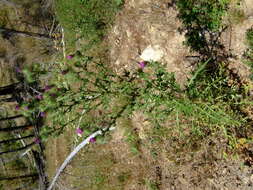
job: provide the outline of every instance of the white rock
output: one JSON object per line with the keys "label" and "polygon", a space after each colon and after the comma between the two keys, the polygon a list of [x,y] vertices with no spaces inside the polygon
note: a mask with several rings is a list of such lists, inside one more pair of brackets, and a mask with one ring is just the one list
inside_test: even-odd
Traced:
{"label": "white rock", "polygon": [[164,54],[164,53],[161,49],[159,45],[152,46],[150,45],[145,49],[144,50],[141,55],[140,58],[145,61],[160,61]]}

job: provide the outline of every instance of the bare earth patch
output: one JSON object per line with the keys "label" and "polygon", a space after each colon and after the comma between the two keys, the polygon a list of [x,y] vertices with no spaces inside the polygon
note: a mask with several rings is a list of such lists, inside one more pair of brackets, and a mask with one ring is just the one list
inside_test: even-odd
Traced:
{"label": "bare earth patch", "polygon": [[228,29],[222,34],[221,39],[224,46],[227,51],[231,52],[235,59],[231,59],[230,68],[236,73],[240,76],[243,81],[247,80],[251,74],[250,69],[247,65],[243,64],[244,59],[243,55],[247,49],[246,38],[246,31],[252,27],[253,25],[253,1],[249,0],[243,0],[239,6],[236,4],[231,3],[231,9],[229,15],[233,15],[235,11],[240,11],[242,15],[238,18],[235,17],[237,16],[231,16],[228,22]]}
{"label": "bare earth patch", "polygon": [[159,50],[162,56],[159,62],[165,64],[168,71],[171,72],[175,72],[177,81],[181,84],[185,82],[191,68],[189,62],[185,60],[185,56],[189,55],[188,49],[183,45],[184,35],[178,32],[178,28],[180,27],[180,21],[176,18],[177,12],[172,8],[168,8],[168,1],[148,0],[140,0],[138,1],[125,1],[124,8],[117,17],[115,25],[109,35],[111,62],[117,73],[121,73],[125,70],[132,71],[138,68],[137,62],[141,60],[140,57],[144,50],[151,47]]}

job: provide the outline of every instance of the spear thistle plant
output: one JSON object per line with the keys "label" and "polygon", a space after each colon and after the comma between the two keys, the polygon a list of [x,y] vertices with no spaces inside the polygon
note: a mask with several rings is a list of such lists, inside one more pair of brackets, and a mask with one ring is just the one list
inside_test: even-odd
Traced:
{"label": "spear thistle plant", "polygon": [[[207,91],[208,86],[200,86],[202,91],[207,92],[203,98],[195,91],[189,92],[180,88],[176,81],[173,73],[169,73],[162,65],[156,62],[147,63],[144,70],[139,70],[131,74],[127,73],[121,76],[114,73],[110,68],[91,57],[83,56],[73,58],[73,65],[63,65],[55,68],[49,75],[53,76],[49,81],[47,90],[43,91],[43,99],[39,100],[35,98],[28,104],[29,108],[28,115],[33,116],[33,113],[43,113],[42,117],[51,122],[41,128],[41,137],[46,138],[50,135],[56,136],[61,134],[67,127],[75,130],[78,125],[85,136],[97,130],[111,127],[116,125],[117,119],[123,117],[130,117],[134,111],[140,111],[144,113],[152,124],[157,127],[167,126],[169,122],[179,128],[188,128],[199,133],[192,133],[192,135],[198,135],[200,139],[215,131],[225,128],[240,128],[245,122],[244,118],[237,113],[232,111],[229,105],[221,99],[218,101],[213,101],[216,97],[215,93],[211,100],[204,99],[213,91]],[[199,84],[194,80],[190,86],[198,89]],[[62,75],[62,70],[69,70],[66,74]],[[184,138],[184,132],[176,138]],[[168,127],[173,131],[175,128]]]}

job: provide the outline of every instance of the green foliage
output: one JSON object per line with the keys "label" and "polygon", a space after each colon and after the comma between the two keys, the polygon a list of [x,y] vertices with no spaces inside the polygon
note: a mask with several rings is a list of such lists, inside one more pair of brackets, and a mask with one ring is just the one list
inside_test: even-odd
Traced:
{"label": "green foliage", "polygon": [[[112,70],[103,64],[91,57],[83,56],[76,56],[71,62],[71,66],[69,64],[63,64],[50,73],[54,76],[47,85],[51,85],[50,89],[42,91],[43,99],[39,100],[34,98],[28,103],[24,105],[30,108],[25,112],[31,115],[45,113],[47,118],[51,122],[42,128],[41,134],[42,138],[46,138],[50,135],[56,136],[62,133],[66,127],[76,128],[78,125],[87,135],[97,130],[103,128],[108,128],[116,124],[117,119],[130,117],[134,111],[140,111],[144,113],[156,129],[151,136],[158,136],[160,137],[152,140],[158,141],[164,138],[168,138],[167,134],[172,133],[175,131],[179,132],[176,139],[184,138],[188,135],[184,133],[185,128],[191,130],[190,138],[195,139],[200,139],[218,131],[223,131],[226,139],[230,140],[235,135],[231,132],[245,125],[245,117],[237,111],[238,105],[243,100],[241,95],[242,91],[237,85],[232,86],[228,84],[229,79],[224,68],[220,66],[217,73],[211,75],[208,70],[207,63],[201,64],[194,74],[186,90],[182,90],[176,82],[175,78],[173,73],[168,73],[162,65],[156,62],[152,62],[147,65],[149,72],[137,71],[131,75],[119,76],[114,74]],[[126,139],[134,153],[139,153],[140,140],[137,133],[131,128],[126,128]],[[37,69],[37,73],[45,73]]]}
{"label": "green foliage", "polygon": [[188,96],[192,99],[201,99],[209,102],[214,104],[220,101],[224,101],[224,102],[228,101],[232,104],[239,102],[244,94],[243,89],[237,85],[236,80],[233,84],[229,84],[230,79],[229,74],[226,70],[226,65],[221,63],[215,73],[210,73],[206,65],[203,70],[203,66],[204,64],[198,67],[202,69],[200,73],[198,68],[197,70],[193,76],[195,80],[191,83],[189,83],[188,88]]}
{"label": "green foliage", "polygon": [[[31,160],[30,160],[25,157],[21,158],[23,159],[18,159],[18,155],[22,153],[22,151],[17,152],[5,154],[1,155],[1,158],[5,161],[4,166],[0,173],[0,177],[20,176],[28,173],[35,172],[35,167],[32,163],[31,165]],[[2,188],[3,190],[10,189],[15,189],[21,186],[19,185],[26,182],[30,182],[26,179],[17,179],[12,181],[8,180],[1,180],[0,185],[0,189]],[[23,144],[19,141],[11,141],[13,142],[5,143],[1,143],[1,152],[18,149],[18,148],[23,147]],[[17,136],[13,133],[0,133],[0,137],[1,141],[11,139],[17,138]],[[5,126],[5,123],[0,123],[5,127],[9,127],[13,126],[13,122],[12,125],[10,123]],[[30,185],[34,187],[36,185],[36,180],[34,180]],[[23,132],[23,136],[27,135],[25,134],[27,133]],[[29,141],[25,141],[28,145]]]}
{"label": "green foliage", "polygon": [[183,23],[183,30],[187,32],[185,33],[186,39],[186,44],[191,47],[192,50],[205,54],[209,56],[212,52],[214,47],[218,47],[219,45],[217,40],[221,31],[223,27],[222,18],[226,13],[228,6],[229,0],[197,0],[199,1],[191,0],[179,0],[176,4],[179,11],[179,17]]}
{"label": "green foliage", "polygon": [[[251,28],[247,30],[246,35],[246,41],[249,48],[246,52],[245,54],[246,58],[245,63],[251,67],[252,73],[253,73],[253,28]],[[253,74],[251,76],[251,80],[253,80]]]}
{"label": "green foliage", "polygon": [[246,35],[246,39],[250,49],[253,50],[253,28],[249,28],[251,29],[248,29]]}
{"label": "green foliage", "polygon": [[[246,118],[238,110],[245,92],[236,84],[229,84],[229,76],[226,70],[226,65],[217,61],[216,57],[220,48],[219,36],[223,28],[222,18],[226,13],[228,6],[229,0],[180,0],[176,2],[179,10],[179,17],[183,23],[183,28],[186,32],[186,43],[194,50],[205,56],[204,60],[209,60],[199,64],[188,84],[186,90],[182,90],[176,81],[173,73],[168,73],[162,65],[156,62],[148,63],[149,71],[141,70],[131,73],[126,72],[124,76],[117,75],[108,67],[99,60],[92,57],[77,54],[67,63],[58,63],[54,70],[50,71],[51,78],[47,85],[52,87],[48,90],[42,91],[43,99],[39,100],[35,98],[27,105],[30,111],[24,112],[31,115],[45,113],[50,123],[42,129],[42,138],[53,134],[57,136],[63,132],[66,127],[79,127],[88,134],[102,128],[108,128],[115,125],[117,120],[122,117],[129,118],[135,110],[143,112],[154,127],[153,133],[160,138],[150,140],[159,141],[163,138],[168,138],[168,133],[175,134],[172,138],[179,139],[188,137],[193,140],[202,139],[218,131],[222,131],[225,138],[232,142],[235,136],[234,131],[246,125]],[[112,23],[112,19],[122,2],[114,0],[106,1],[91,0],[70,1],[56,0],[56,6],[59,20],[67,30],[73,33],[77,32],[88,41],[88,50],[91,44],[99,42],[104,36],[107,26]],[[139,138],[133,129],[127,129],[125,135],[134,153],[139,153]],[[36,68],[31,70],[37,74],[26,74],[28,79],[30,75],[37,80],[41,80],[37,75],[42,75],[48,71]],[[191,133],[184,133],[187,129]]]}
{"label": "green foliage", "polygon": [[2,8],[1,7],[0,16],[0,27],[5,27],[7,25],[8,21],[8,11],[6,9]]}
{"label": "green foliage", "polygon": [[89,49],[95,44],[101,42],[109,25],[112,24],[115,15],[122,3],[122,1],[116,0],[58,0],[55,3],[57,17],[61,24],[64,28],[66,33],[66,37],[70,42],[73,46],[75,40],[79,38],[83,38],[86,40],[87,46],[85,49]]}
{"label": "green foliage", "polygon": [[[129,101],[131,102],[132,95],[137,87],[127,81],[118,82],[122,79],[114,74],[109,70],[103,64],[95,62],[91,57],[77,57],[73,67],[66,65],[57,69],[53,70],[50,74],[57,77],[52,78],[50,82],[38,92],[43,98],[39,99],[35,96],[28,102],[24,102],[22,106],[25,115],[32,117],[42,113],[46,114],[47,118],[51,121],[50,127],[46,127],[42,130],[44,138],[49,133],[54,133],[57,135],[61,133],[66,126],[79,126],[77,125],[85,126],[84,130],[92,131],[113,125],[116,119],[128,106]],[[93,117],[94,114],[101,114],[98,112],[104,112],[100,117]],[[116,109],[111,106],[112,101],[117,103]],[[37,70],[35,76],[39,73],[45,73],[41,70]],[[85,116],[80,120],[83,114],[81,112],[85,109]],[[49,88],[46,91],[45,88]]]}
{"label": "green foliage", "polygon": [[190,26],[188,27],[195,26],[201,26],[203,29],[212,31],[214,32],[219,30],[222,24],[222,16],[226,13],[227,7],[229,0],[201,0],[197,1],[193,0],[180,0],[176,3],[180,13],[180,17],[182,20],[185,26]]}
{"label": "green foliage", "polygon": [[[22,143],[19,141],[13,141],[13,142],[1,144],[1,152],[10,150],[12,149],[16,149],[22,147]],[[3,133],[1,134],[0,135],[1,140],[4,140],[16,138],[18,137],[12,134],[4,133]],[[4,127],[11,127],[11,124],[9,124]],[[15,164],[15,162],[11,163],[14,164]]]}
{"label": "green foliage", "polygon": [[119,182],[121,183],[125,183],[131,176],[131,173],[129,172],[123,172],[117,177]]}
{"label": "green foliage", "polygon": [[134,154],[138,154],[140,153],[139,150],[139,141],[140,141],[137,133],[132,129],[127,129],[125,133],[126,141],[127,142],[129,143],[131,152]]}
{"label": "green foliage", "polygon": [[97,188],[95,189],[101,189],[106,182],[106,180],[107,180],[105,175],[100,175],[102,174],[98,173],[97,174],[94,178],[94,182],[93,182],[95,187]]}
{"label": "green foliage", "polygon": [[[159,77],[151,77],[147,83],[142,83],[142,89],[136,101],[135,108],[137,110],[143,110],[143,111],[158,129],[165,125],[166,122],[170,121],[171,125],[191,128],[196,131],[196,126],[199,133],[202,137],[208,134],[208,131],[218,130],[222,126],[230,127],[231,126],[241,126],[244,121],[239,115],[231,111],[231,107],[227,104],[227,100],[231,100],[231,104],[238,102],[231,99],[232,95],[236,96],[239,92],[237,91],[227,93],[231,88],[221,83],[222,79],[218,78],[211,83],[204,73],[200,75],[200,70],[197,71],[198,75],[194,75],[195,79],[190,81],[192,81],[186,92],[179,89],[178,85],[177,85],[173,76],[160,67],[158,63],[154,63],[156,68],[154,75]],[[163,137],[162,133],[156,136]],[[201,80],[206,76],[206,81]],[[223,98],[219,96],[224,96]]]}
{"label": "green foliage", "polygon": [[158,185],[154,182],[150,180],[145,180],[145,183],[148,188],[148,190],[159,190],[159,189]]}

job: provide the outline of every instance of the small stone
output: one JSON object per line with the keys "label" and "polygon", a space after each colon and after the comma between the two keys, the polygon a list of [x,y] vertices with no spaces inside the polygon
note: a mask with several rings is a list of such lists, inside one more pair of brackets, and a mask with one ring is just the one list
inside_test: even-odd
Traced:
{"label": "small stone", "polygon": [[151,46],[150,44],[142,53],[140,57],[143,60],[148,62],[151,61],[161,61],[162,56],[163,58],[164,53],[161,49],[159,45]]}

